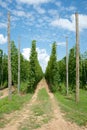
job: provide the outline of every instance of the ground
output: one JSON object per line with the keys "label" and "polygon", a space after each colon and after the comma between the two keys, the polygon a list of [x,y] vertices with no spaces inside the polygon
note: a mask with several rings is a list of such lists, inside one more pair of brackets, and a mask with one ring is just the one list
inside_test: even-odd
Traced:
{"label": "ground", "polygon": [[[0,99],[4,98],[4,97],[8,96],[9,89],[7,88],[3,89],[5,90],[0,90]],[[14,92],[14,90],[15,90],[13,86],[12,87],[12,92]]]}
{"label": "ground", "polygon": [[[31,100],[26,104],[25,105],[20,111],[17,111],[8,115],[6,115],[6,119],[10,120],[9,121],[5,126],[5,127],[0,129],[1,130],[87,130],[87,128],[80,127],[75,124],[65,120],[63,116],[64,115],[60,110],[60,108],[54,97],[54,95],[50,92],[47,84],[45,80],[46,79],[43,79],[38,83],[37,88]],[[45,88],[47,92],[47,93],[49,96],[49,102],[43,103],[45,101],[40,100],[40,101],[36,98],[38,98],[38,94],[41,89],[42,89]],[[46,112],[45,112],[41,109],[44,109],[48,111]],[[40,106],[40,111],[35,111],[39,109]],[[49,109],[49,110],[46,109],[50,108]],[[44,107],[43,105],[44,103]]]}

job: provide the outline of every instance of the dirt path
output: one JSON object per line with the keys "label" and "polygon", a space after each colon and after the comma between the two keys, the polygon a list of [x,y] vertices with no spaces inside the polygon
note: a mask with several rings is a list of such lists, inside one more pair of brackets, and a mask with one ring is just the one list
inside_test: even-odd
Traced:
{"label": "dirt path", "polygon": [[[6,88],[2,90],[0,90],[0,99],[4,98],[8,96],[8,92],[9,90],[10,89]],[[16,91],[15,90],[13,86],[12,88],[12,92]]]}
{"label": "dirt path", "polygon": [[63,113],[60,112],[60,108],[58,106],[53,94],[49,92],[48,86],[45,80],[44,79],[43,83],[46,88],[47,91],[49,95],[51,100],[54,113],[54,119],[50,122],[47,124],[46,124],[37,130],[87,130],[87,128],[82,128],[78,126],[74,123],[73,124],[70,122],[66,121],[63,117]]}
{"label": "dirt path", "polygon": [[[52,108],[53,112],[53,117],[48,123],[41,126],[41,128],[36,128],[38,129],[34,128],[37,130],[87,130],[86,128],[81,128],[74,123],[73,124],[67,121],[65,121],[64,117],[63,119],[63,115],[60,111],[60,109],[57,104],[53,94],[49,91],[48,86],[45,80],[43,80],[45,79],[41,80],[39,84],[38,83],[37,88],[34,95],[33,96],[30,102],[23,107],[25,108],[23,108],[19,111],[17,111],[9,115],[10,116],[5,118],[8,118],[10,120],[8,124],[5,127],[5,128],[0,129],[1,130],[19,130],[20,125],[21,125],[28,120],[29,120],[29,118],[34,120],[33,122],[33,124],[35,120],[38,120],[36,119],[38,118],[34,119],[35,118],[33,114],[32,113],[31,109],[30,109],[36,102],[37,104],[37,95],[40,89],[44,88],[45,87],[50,98]],[[26,129],[23,130],[34,130],[32,127],[32,129],[30,128]],[[30,118],[32,117],[33,115],[33,118]],[[40,116],[39,118],[41,118]]]}

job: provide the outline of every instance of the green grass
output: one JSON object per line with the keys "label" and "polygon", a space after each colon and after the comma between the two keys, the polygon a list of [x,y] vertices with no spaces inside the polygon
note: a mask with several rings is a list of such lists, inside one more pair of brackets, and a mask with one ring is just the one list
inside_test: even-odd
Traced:
{"label": "green grass", "polygon": [[13,94],[12,96],[12,100],[9,100],[8,97],[4,98],[0,100],[0,127],[3,127],[5,123],[3,122],[5,122],[4,115],[4,114],[8,114],[17,110],[20,110],[26,102],[27,102],[31,99],[32,95],[31,94],[27,94],[23,96],[20,96],[16,94]]}
{"label": "green grass", "polygon": [[0,116],[2,114],[11,113],[13,111],[18,110],[22,107],[24,103],[30,100],[32,96],[30,95],[32,94],[27,94],[23,96],[20,96],[16,94],[12,95],[12,100],[9,100],[8,97],[4,98],[0,100]]}
{"label": "green grass", "polygon": [[48,101],[49,100],[49,96],[45,88],[42,88],[40,91],[39,89],[38,96],[37,100],[44,101]]}
{"label": "green grass", "polygon": [[35,105],[32,107],[32,111],[33,111],[35,116],[40,116],[44,114],[45,113],[43,109],[43,106],[41,105],[37,105],[39,104]]}
{"label": "green grass", "polygon": [[80,101],[77,105],[75,102],[75,94],[73,94],[68,97],[64,96],[59,93],[55,93],[55,96],[60,105],[60,106],[63,111],[63,112],[67,113],[65,115],[65,117],[68,117],[66,118],[74,122],[75,122],[79,125],[87,125],[87,91],[83,90],[80,90]]}
{"label": "green grass", "polygon": [[27,93],[28,81],[24,82],[21,82],[20,89],[21,92],[26,94]]}
{"label": "green grass", "polygon": [[39,90],[37,97],[37,99],[33,105],[31,106],[30,111],[31,109],[31,114],[29,115],[29,119],[25,119],[25,120],[21,125],[19,129],[22,130],[31,130],[36,129],[40,127],[44,124],[48,123],[51,119],[52,117],[52,112],[50,99],[48,93],[47,93],[45,88],[41,88],[43,89]]}
{"label": "green grass", "polygon": [[32,110],[36,116],[40,116],[44,114],[49,114],[49,112],[53,110],[51,110],[51,105],[50,101],[49,96],[47,93],[45,88],[41,88],[43,89],[39,90],[37,100],[37,104],[35,104],[32,108]]}

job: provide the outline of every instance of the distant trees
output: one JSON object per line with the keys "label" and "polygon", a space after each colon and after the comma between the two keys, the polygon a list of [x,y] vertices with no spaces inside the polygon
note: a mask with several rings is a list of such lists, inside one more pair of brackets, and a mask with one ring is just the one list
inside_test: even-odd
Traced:
{"label": "distant trees", "polygon": [[8,58],[6,54],[4,54],[3,57],[3,65],[2,69],[3,67],[3,71],[2,82],[3,82],[2,87],[7,87],[8,85]]}
{"label": "distant trees", "polygon": [[80,66],[80,79],[81,87],[87,89],[87,51],[85,52],[83,53],[85,54],[81,55]]}
{"label": "distant trees", "polygon": [[[56,43],[53,43],[51,55],[49,60],[48,63],[46,70],[45,75],[47,81],[50,86],[50,90],[54,92],[57,90],[62,91],[65,93],[66,91],[66,87],[62,84],[66,84],[66,57],[65,57],[59,61],[57,61],[56,48]],[[68,58],[69,60],[68,64],[69,70],[69,90],[74,91],[75,93],[76,81],[76,48],[74,45],[74,47],[70,49],[68,57],[70,58]],[[87,52],[85,52],[82,56],[80,53],[80,59],[79,57],[80,61],[80,88],[82,88],[87,89]]]}
{"label": "distant trees", "polygon": [[57,60],[56,47],[56,43],[54,42],[52,46],[52,49],[50,59],[49,59],[45,74],[45,76],[47,81],[50,86],[50,90],[53,92],[56,92],[54,91],[58,90],[58,85],[60,78],[59,77],[59,73],[58,69],[59,69],[57,65]]}
{"label": "distant trees", "polygon": [[71,89],[75,89],[76,79],[76,54],[75,49],[76,51],[75,47],[74,47],[70,49],[69,56],[69,84],[71,87]]}
{"label": "distant trees", "polygon": [[28,88],[28,92],[31,92],[29,91],[33,92],[35,89],[37,84],[41,79],[43,77],[43,73],[40,65],[38,59],[36,49],[36,42],[34,39],[32,42],[31,52],[30,56],[30,60],[29,63],[30,61],[29,68],[29,77]]}
{"label": "distant trees", "polygon": [[[42,68],[41,67],[38,60],[38,55],[36,49],[36,42],[34,39],[32,42],[31,52],[29,60],[24,59],[23,55],[20,52],[20,73],[21,87],[21,91],[26,92],[34,92],[35,89],[37,84],[41,79],[43,76]],[[50,59],[49,59],[45,74],[45,77],[50,87],[50,90],[53,92],[60,90],[63,82],[65,85],[66,79],[66,57],[65,57],[59,61],[57,61],[56,47],[56,43],[54,42],[52,46],[52,50],[51,52]],[[75,91],[76,77],[76,51],[75,47],[74,47],[70,49],[69,54],[69,89]],[[7,65],[8,56],[5,54],[3,54],[3,50],[0,49],[0,88],[7,87],[8,85],[8,63]],[[17,86],[18,70],[18,50],[16,46],[15,45],[14,41],[11,41],[11,57],[12,75],[12,83],[16,86]],[[87,50],[82,56],[80,53],[80,88],[87,89]],[[66,89],[66,86],[65,88],[63,87],[62,89]]]}
{"label": "distant trees", "polygon": [[[68,72],[69,76],[69,88],[70,90],[74,90],[75,91],[76,77],[76,54],[75,50],[76,50],[74,46],[73,48],[71,48],[69,52],[69,54],[68,58],[69,56],[68,61],[69,59],[68,64],[68,68],[69,74]],[[62,60],[58,61],[59,70],[60,78],[61,82],[65,84],[66,84],[66,58],[65,56]]]}
{"label": "distant trees", "polygon": [[[69,84],[72,90],[75,90],[76,78],[76,51],[75,47],[74,47],[70,49],[69,58]],[[79,70],[80,76],[80,88],[85,88],[87,83],[87,52],[85,52],[82,56],[80,53],[79,60],[80,58],[79,64],[80,62],[79,67],[79,68],[80,72]]]}
{"label": "distant trees", "polygon": [[20,78],[21,82],[26,82],[30,79],[28,77],[29,75],[29,63],[30,65],[29,61],[24,58],[22,54],[20,54]]}
{"label": "distant trees", "polygon": [[8,70],[7,65],[7,55],[5,54],[3,54],[3,50],[0,49],[0,88],[7,87],[8,74],[7,71],[8,73],[7,68]]}
{"label": "distant trees", "polygon": [[[76,48],[74,45],[74,47],[70,49],[69,54],[69,89],[74,90],[75,92],[76,82]],[[85,52],[82,56],[80,53],[80,88],[87,88],[87,84],[86,86],[87,82],[87,52]],[[58,61],[59,71],[61,82],[64,82],[65,84],[66,72],[66,67],[65,69],[66,65],[65,61],[66,57],[65,56],[62,60]]]}
{"label": "distant trees", "polygon": [[63,59],[57,62],[57,64],[59,68],[60,81],[63,83],[67,82],[66,81],[66,57],[63,58]]}
{"label": "distant trees", "polygon": [[[20,52],[20,73],[21,89],[20,87],[21,91],[26,92],[31,92],[32,90],[32,93],[35,89],[37,84],[41,79],[43,76],[43,74],[42,69],[39,63],[37,54],[36,49],[36,41],[34,40],[33,39],[32,44],[31,53],[29,61],[25,59],[24,58],[22,54]],[[12,84],[16,86],[17,86],[18,78],[18,50],[16,46],[15,45],[14,41],[11,41],[11,59],[12,75]],[[1,86],[3,87],[7,87],[8,81],[8,66],[7,62],[8,58],[6,54],[3,55],[3,52],[0,48],[0,88]],[[3,71],[3,75],[2,73]]]}
{"label": "distant trees", "polygon": [[[12,73],[12,82],[13,84],[17,84],[18,78],[18,50],[16,46],[15,45],[14,41],[11,41],[11,59]],[[24,58],[22,54],[20,52],[20,59],[21,65],[20,69],[21,67],[20,74],[21,78],[20,76],[21,81],[26,82],[24,81],[28,80],[28,76],[29,66],[29,61],[28,61],[25,59]]]}
{"label": "distant trees", "polygon": [[18,72],[18,50],[15,45],[14,41],[11,41],[11,60],[12,74],[12,82],[13,84],[17,84]]}

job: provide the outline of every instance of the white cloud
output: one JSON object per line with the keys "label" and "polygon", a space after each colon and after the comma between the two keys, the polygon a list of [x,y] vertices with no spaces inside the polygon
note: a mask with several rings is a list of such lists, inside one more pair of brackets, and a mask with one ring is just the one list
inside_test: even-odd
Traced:
{"label": "white cloud", "polygon": [[24,48],[22,53],[25,59],[29,60],[30,54],[31,49],[29,48]]}
{"label": "white cloud", "polygon": [[[18,0],[20,1],[16,1],[18,2],[26,4],[33,5],[33,8],[40,14],[44,14],[45,12],[45,8],[44,10],[41,6],[41,4],[49,2],[51,0]],[[22,6],[18,5],[20,9],[20,7]]]}
{"label": "white cloud", "polygon": [[61,6],[60,9],[62,11],[75,12],[76,12],[77,8],[75,6],[71,6],[67,7]]}
{"label": "white cloud", "polygon": [[0,0],[0,6],[4,8],[7,8],[7,3],[2,1],[3,0]]}
{"label": "white cloud", "polygon": [[[33,13],[29,12],[26,12],[22,10],[9,10],[12,11],[13,16],[11,16],[11,21],[14,22],[18,20],[20,20],[20,18],[23,18],[22,21],[25,21],[24,17],[25,18],[28,19],[28,23],[30,21],[34,21],[34,18]],[[27,24],[27,22],[24,22],[24,24]],[[30,22],[29,26],[31,24]]]}
{"label": "white cloud", "polygon": [[[60,27],[67,30],[71,31],[75,31],[75,16],[73,13],[70,18],[70,20],[66,18],[60,18],[55,20],[51,22],[51,25],[55,27]],[[87,15],[79,14],[79,27],[80,31],[84,31],[82,30],[87,29]]]}
{"label": "white cloud", "polygon": [[12,13],[17,16],[20,17],[32,17],[32,15],[30,13],[22,11],[14,10],[13,9]]}
{"label": "white cloud", "polygon": [[45,49],[43,49],[37,48],[38,55],[38,59],[40,63],[40,65],[41,65],[44,72],[45,72],[46,67],[49,59],[49,55],[47,53]]}
{"label": "white cloud", "polygon": [[61,7],[61,2],[59,1],[55,3],[56,6]]}
{"label": "white cloud", "polygon": [[84,15],[80,14],[79,16],[79,20],[80,28],[81,30],[86,29],[87,29],[87,15]]}
{"label": "white cloud", "polygon": [[23,10],[23,8],[21,4],[17,4],[16,7],[17,10]]}
{"label": "white cloud", "polygon": [[64,9],[67,11],[76,11],[76,7],[75,6],[71,6]]}
{"label": "white cloud", "polygon": [[75,24],[74,23],[76,22],[72,21],[67,20],[69,19],[60,18],[58,19],[57,19],[51,22],[51,25],[55,27],[58,27],[69,30],[70,31],[75,31]]}
{"label": "white cloud", "polygon": [[44,9],[37,5],[34,5],[34,9],[40,14],[44,14],[45,13],[45,9]]}
{"label": "white cloud", "polygon": [[45,3],[47,3],[52,0],[18,0],[20,1],[16,0],[19,2],[31,5],[37,5]]}
{"label": "white cloud", "polygon": [[44,15],[42,19],[44,20],[42,21],[46,21],[44,23],[48,22],[48,23],[52,21],[53,20],[49,17],[45,15]]}
{"label": "white cloud", "polygon": [[18,17],[14,16],[11,16],[11,21],[14,22],[18,20]]}
{"label": "white cloud", "polygon": [[59,11],[74,11],[75,12],[77,8],[74,6],[69,6],[67,7],[63,6],[61,2],[59,1],[57,2],[55,2],[55,4],[59,9]]}
{"label": "white cloud", "polygon": [[25,16],[26,16],[25,12],[23,11],[17,11],[15,9],[13,13],[18,16],[22,16],[20,17]]}
{"label": "white cloud", "polygon": [[65,46],[67,44],[64,42],[57,42],[57,44],[56,42],[57,46]]}
{"label": "white cloud", "polygon": [[5,38],[2,33],[1,35],[0,33],[0,44],[5,44],[7,41],[7,35]]}
{"label": "white cloud", "polygon": [[0,23],[0,28],[6,28],[7,26],[7,24],[5,23]]}
{"label": "white cloud", "polygon": [[[56,45],[58,46],[62,46],[63,47],[67,44],[64,42],[57,42]],[[52,49],[52,44],[50,44],[49,45]]]}
{"label": "white cloud", "polygon": [[48,13],[53,17],[59,17],[59,15],[58,10],[53,9],[49,9],[51,10],[48,10]]}
{"label": "white cloud", "polygon": [[[46,51],[45,49],[36,48],[38,55],[38,59],[43,70],[44,71],[45,71],[49,58],[49,56]],[[25,59],[29,60],[30,54],[31,49],[29,48],[24,48],[22,53],[25,58]]]}

